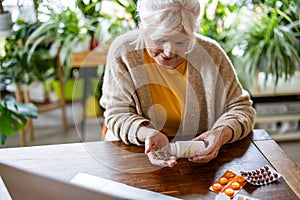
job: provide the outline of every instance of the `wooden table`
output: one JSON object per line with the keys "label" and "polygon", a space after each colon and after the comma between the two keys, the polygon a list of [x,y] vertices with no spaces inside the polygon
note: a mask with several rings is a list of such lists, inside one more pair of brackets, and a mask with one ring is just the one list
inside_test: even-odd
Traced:
{"label": "wooden table", "polygon": [[259,168],[265,165],[271,165],[282,174],[282,177],[275,182],[265,186],[255,186],[248,184],[238,193],[261,199],[300,199],[300,170],[297,166],[280,148],[264,130],[255,130],[248,137],[235,143],[225,145],[221,149],[218,157],[207,164],[200,164],[189,162],[185,159],[180,159],[177,165],[173,168],[162,168],[151,165],[143,152],[145,148],[134,146],[127,146],[120,142],[94,142],[67,144],[17,148],[0,149],[0,162],[6,163],[12,165],[62,180],[66,181],[70,181],[77,173],[82,172],[103,177],[134,186],[150,190],[185,199],[207,199],[211,200],[215,198],[216,194],[208,189],[213,182],[227,170],[238,173],[242,170],[251,170]]}

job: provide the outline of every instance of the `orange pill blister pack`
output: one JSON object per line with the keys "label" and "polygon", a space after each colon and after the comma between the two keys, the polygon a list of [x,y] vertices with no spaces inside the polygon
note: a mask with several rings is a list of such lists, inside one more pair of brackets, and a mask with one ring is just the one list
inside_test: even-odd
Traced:
{"label": "orange pill blister pack", "polygon": [[209,189],[214,192],[221,194],[222,193],[226,195],[231,198],[235,196],[244,186],[247,182],[245,178],[242,176],[238,175],[231,171],[227,170],[220,178],[215,181],[213,185],[211,185]]}

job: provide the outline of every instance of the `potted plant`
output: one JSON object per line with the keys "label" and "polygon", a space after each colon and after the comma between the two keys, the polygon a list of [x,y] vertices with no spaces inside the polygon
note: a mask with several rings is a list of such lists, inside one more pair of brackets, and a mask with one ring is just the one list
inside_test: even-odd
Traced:
{"label": "potted plant", "polygon": [[[83,15],[85,20],[86,26],[91,37],[90,46],[90,50],[92,50],[103,42],[105,42],[115,36],[125,32],[137,26],[138,20],[136,10],[136,6],[137,0],[131,0],[123,1],[115,0],[111,1],[95,0],[76,0],[76,7],[80,10]],[[113,14],[104,9],[107,5],[115,8],[118,7],[124,11],[116,13],[118,14]]]}
{"label": "potted plant", "polygon": [[77,13],[69,8],[67,8],[59,12],[51,10],[49,16],[51,18],[47,21],[40,24],[35,31],[32,32],[26,41],[25,46],[28,50],[28,56],[27,61],[29,64],[33,56],[37,47],[41,45],[49,47],[49,53],[51,57],[59,56],[60,64],[64,69],[66,75],[70,65],[72,51],[74,47],[78,42],[86,40],[88,35],[87,33],[87,29],[84,24],[80,24],[79,18],[77,15]]}
{"label": "potted plant", "polygon": [[31,55],[31,62],[29,63],[27,62],[29,53],[27,48],[23,45],[26,41],[28,37],[36,28],[38,24],[25,22],[23,20],[19,20],[13,23],[14,29],[10,37],[7,37],[4,41],[4,50],[5,54],[1,57],[0,64],[2,68],[3,74],[6,74],[11,80],[14,83],[29,85],[35,81],[44,81],[48,78],[54,75],[55,63],[55,59],[50,58],[48,52],[47,46],[39,46]]}
{"label": "potted plant", "polygon": [[0,22],[1,20],[0,27],[0,37],[6,37],[10,35],[11,26],[12,22],[11,13],[7,11],[4,10],[3,3],[4,0],[0,0]]}
{"label": "potted plant", "polygon": [[50,6],[46,7],[50,10],[48,14],[49,20],[45,22],[41,22],[35,31],[31,33],[26,41],[25,46],[28,50],[27,62],[30,63],[33,55],[36,49],[39,45],[44,45],[49,47],[49,53],[51,57],[59,56],[60,63],[63,68],[65,79],[67,84],[68,79],[72,77],[70,65],[73,52],[77,44],[91,40],[90,44],[90,48],[82,51],[89,51],[94,49],[97,45],[97,44],[104,43],[117,34],[128,29],[128,23],[125,23],[125,20],[117,17],[111,16],[101,12],[102,0],[92,1],[85,1],[79,0],[75,2],[78,9],[73,10],[69,8],[61,8],[61,10],[54,10]]}
{"label": "potted plant", "polygon": [[[71,68],[70,66],[72,53],[78,43],[89,40],[89,35],[88,30],[85,23],[80,22],[80,16],[77,12],[72,10],[69,8],[54,11],[52,7],[48,7],[49,11],[49,21],[39,23],[38,27],[31,33],[25,43],[25,47],[28,51],[27,63],[32,63],[38,47],[41,46],[47,46],[50,58],[58,58],[60,66],[62,67],[64,79],[64,94],[68,94],[73,91],[73,87],[69,88],[70,83],[75,81],[70,80],[71,76]],[[57,62],[54,66],[55,76],[45,85],[48,85],[51,94],[56,94],[54,99],[61,100],[61,97],[57,94],[61,94],[61,90],[57,91],[57,88],[60,88],[61,81],[58,76],[57,69]],[[65,98],[62,100],[66,100]]]}
{"label": "potted plant", "polygon": [[[16,46],[17,40],[14,40],[16,34],[12,33],[11,37],[2,40],[0,49],[5,50],[0,55],[0,119],[1,123],[0,130],[0,146],[4,145],[6,140],[8,136],[12,135],[19,131],[26,125],[27,121],[27,117],[33,118],[37,118],[37,108],[32,104],[24,104],[19,102],[12,96],[10,96],[6,89],[8,85],[13,83],[16,81],[22,81],[24,80],[17,70],[23,70],[22,66],[18,65],[22,62],[21,56],[17,53],[21,53],[21,49]],[[26,63],[23,58],[23,64]]]}
{"label": "potted plant", "polygon": [[102,5],[102,0],[95,0],[97,1],[91,0],[86,1],[80,0],[76,0],[76,6],[81,12],[84,17],[84,20],[88,30],[88,34],[89,34],[91,38],[90,39],[89,49],[87,50],[92,50],[98,46],[100,42],[100,37],[99,39],[101,32],[101,23],[100,16],[101,18],[100,12]]}
{"label": "potted plant", "polygon": [[[276,0],[263,0],[243,1],[245,0],[232,3],[208,1],[204,8],[204,13],[200,22],[201,34],[209,36],[218,41],[232,60],[240,81],[246,90],[252,92],[255,78],[260,71],[266,74],[264,84],[271,82],[275,85],[274,89],[277,88],[278,81],[289,80],[293,77],[296,69],[299,64],[300,46],[299,40],[300,36],[299,32],[300,28],[299,20],[300,2],[295,0],[280,1]],[[298,45],[298,56],[294,53]],[[275,47],[281,51],[274,50]],[[270,60],[270,54],[273,56]],[[270,64],[271,59],[274,62]],[[286,54],[292,52],[292,54]]]}
{"label": "potted plant", "polygon": [[251,92],[253,91],[254,79],[258,72],[264,72],[265,76],[265,83],[271,76],[275,87],[277,86],[279,79],[289,80],[294,74],[300,62],[300,59],[297,50],[296,43],[297,39],[294,31],[295,25],[294,21],[286,21],[287,18],[288,8],[276,7],[275,5],[271,6],[266,3],[265,4],[261,4],[253,11],[242,9],[237,17],[235,22],[230,29],[222,33],[224,41],[224,48],[232,58],[234,64],[237,70],[238,74],[246,89]]}

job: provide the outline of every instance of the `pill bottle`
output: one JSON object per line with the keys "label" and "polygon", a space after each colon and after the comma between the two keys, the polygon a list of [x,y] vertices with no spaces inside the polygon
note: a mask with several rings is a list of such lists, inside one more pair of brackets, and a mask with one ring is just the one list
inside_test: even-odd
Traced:
{"label": "pill bottle", "polygon": [[200,151],[204,149],[205,149],[205,143],[202,141],[177,141],[174,143],[170,143],[169,146],[169,152],[171,156],[175,156],[177,158],[187,158],[196,155],[196,152]]}

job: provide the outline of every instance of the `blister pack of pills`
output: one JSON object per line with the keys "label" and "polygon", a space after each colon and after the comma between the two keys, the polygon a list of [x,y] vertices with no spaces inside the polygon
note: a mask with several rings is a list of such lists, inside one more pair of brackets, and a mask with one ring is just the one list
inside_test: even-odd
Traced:
{"label": "blister pack of pills", "polygon": [[228,170],[210,186],[210,190],[219,194],[224,194],[231,198],[235,196],[243,187],[247,182],[243,176],[235,174],[235,173],[229,170]]}
{"label": "blister pack of pills", "polygon": [[250,171],[241,171],[240,173],[247,181],[249,183],[253,185],[264,185],[269,184],[275,181],[281,177],[281,174],[274,169],[270,166],[268,165],[266,165],[262,167],[261,168]]}

